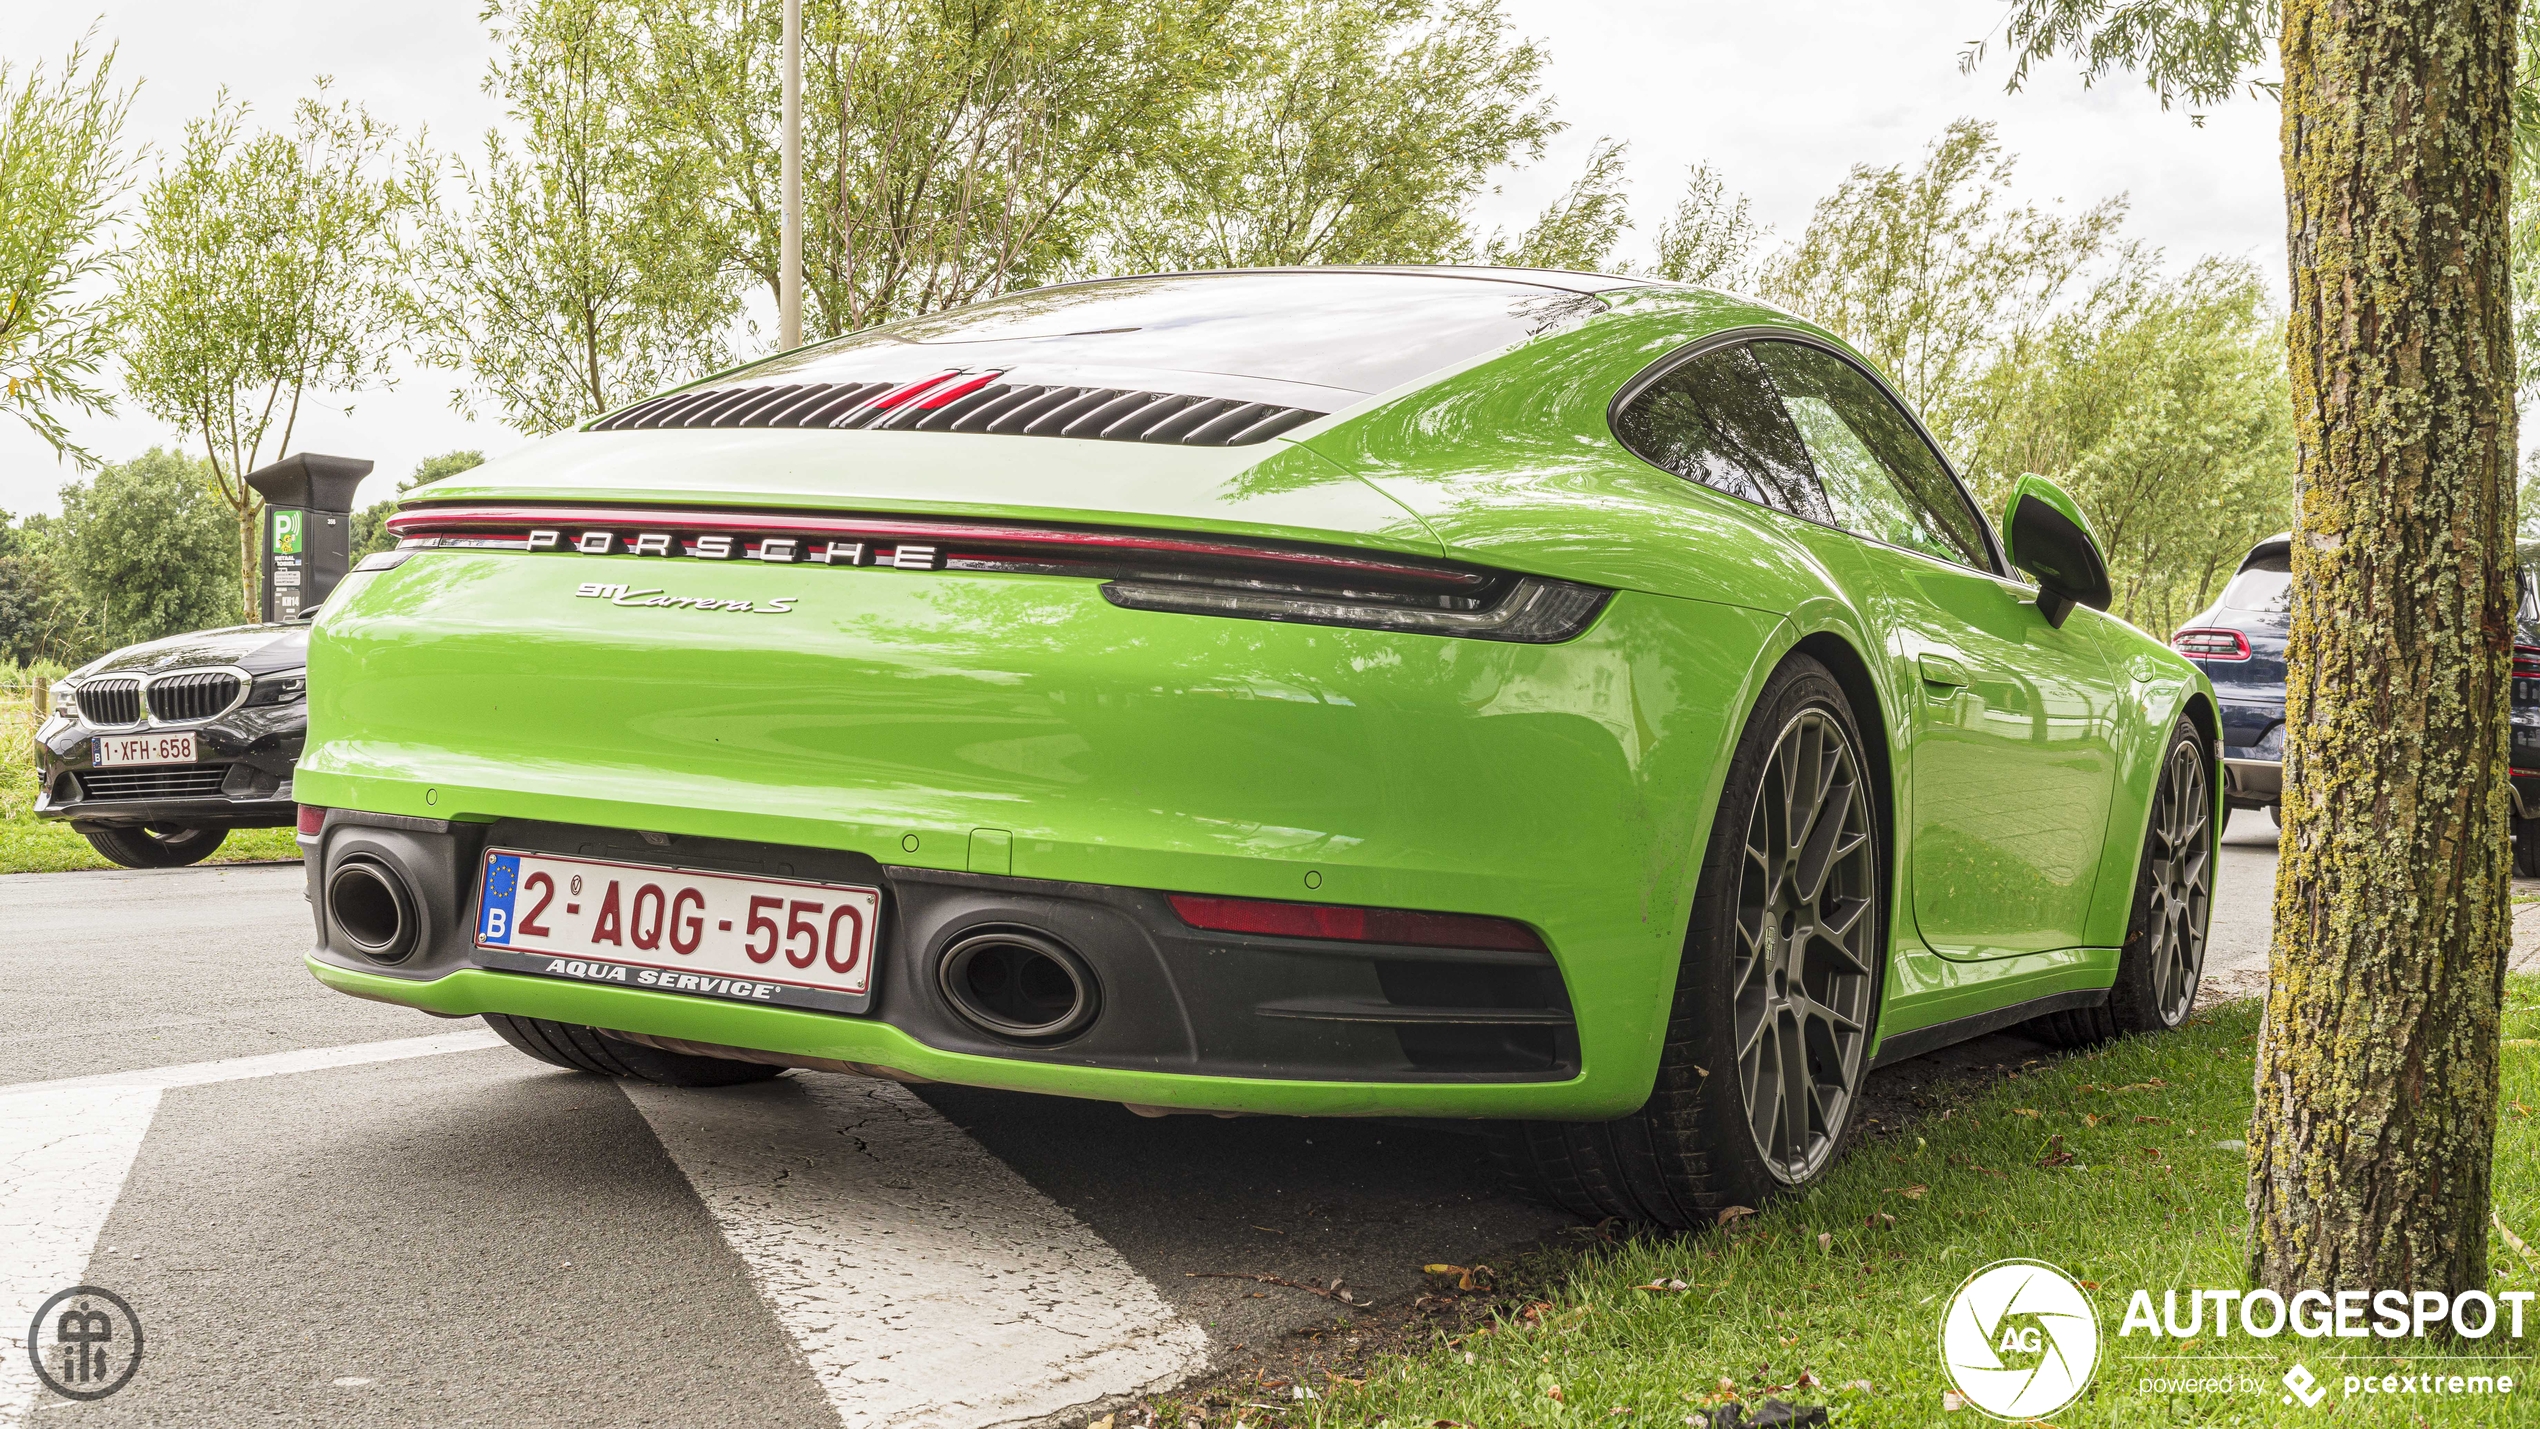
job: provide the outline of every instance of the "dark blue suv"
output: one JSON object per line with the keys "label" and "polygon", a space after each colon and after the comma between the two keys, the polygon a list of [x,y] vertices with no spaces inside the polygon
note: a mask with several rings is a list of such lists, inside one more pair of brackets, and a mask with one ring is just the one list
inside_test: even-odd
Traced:
{"label": "dark blue suv", "polygon": [[[2285,708],[2285,654],[2290,622],[2290,535],[2286,532],[2259,542],[2246,556],[2218,601],[2176,632],[2171,644],[2207,672],[2220,699],[2226,799],[2231,809],[2267,809],[2278,821]],[[2511,752],[2515,873],[2540,877],[2540,597],[2535,597],[2531,550],[2521,555],[2522,591],[2516,626],[2511,686]]]}

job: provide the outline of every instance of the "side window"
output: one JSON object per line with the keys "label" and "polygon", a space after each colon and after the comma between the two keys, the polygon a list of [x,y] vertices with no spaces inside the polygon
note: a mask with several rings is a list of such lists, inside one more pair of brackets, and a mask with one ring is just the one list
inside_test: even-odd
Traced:
{"label": "side window", "polygon": [[1678,366],[1634,397],[1616,419],[1616,434],[1626,446],[1652,464],[1725,493],[1822,523],[1836,523],[1811,469],[1808,450],[1752,349],[1742,345],[1710,352]]}
{"label": "side window", "polygon": [[1813,462],[1835,524],[1870,538],[1980,569],[1993,567],[1977,516],[1948,472],[1903,412],[1864,374],[1829,351],[1796,343],[1767,341],[1753,344],[1753,351],[1771,378]]}

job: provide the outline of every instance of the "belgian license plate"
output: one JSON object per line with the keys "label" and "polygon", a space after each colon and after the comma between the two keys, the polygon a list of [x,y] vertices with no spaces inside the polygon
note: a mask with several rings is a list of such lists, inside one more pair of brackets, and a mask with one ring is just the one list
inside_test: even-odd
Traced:
{"label": "belgian license plate", "polygon": [[650,990],[841,1011],[863,1011],[870,1000],[881,892],[870,886],[762,878],[688,869],[587,859],[521,850],[493,849],[485,855],[475,943],[492,966]]}
{"label": "belgian license plate", "polygon": [[197,761],[197,736],[192,732],[122,736],[101,735],[94,738],[94,764],[99,767],[158,764],[189,764]]}

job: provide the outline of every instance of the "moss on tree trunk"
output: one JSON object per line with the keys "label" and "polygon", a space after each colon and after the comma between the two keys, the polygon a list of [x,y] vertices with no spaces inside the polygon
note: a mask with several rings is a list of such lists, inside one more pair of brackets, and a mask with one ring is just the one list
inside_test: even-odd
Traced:
{"label": "moss on tree trunk", "polygon": [[2499,1080],[2498,1023],[2508,939],[2507,681],[2516,594],[2513,563],[2514,365],[2507,270],[2509,100],[2515,8],[2511,0],[2287,0],[2284,17],[2284,138],[2292,295],[2289,340],[2299,456],[2283,839],[2251,1148],[2252,1273],[2261,1286],[2468,1289],[2486,1284],[2490,1172]]}

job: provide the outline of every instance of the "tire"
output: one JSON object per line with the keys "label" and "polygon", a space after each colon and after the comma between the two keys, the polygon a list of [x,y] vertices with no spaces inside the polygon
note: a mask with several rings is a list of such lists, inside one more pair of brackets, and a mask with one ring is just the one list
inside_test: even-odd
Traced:
{"label": "tire", "polygon": [[613,1077],[631,1077],[673,1087],[718,1087],[765,1081],[782,1073],[785,1068],[758,1063],[674,1053],[612,1039],[589,1026],[489,1013],[482,1018],[503,1040],[529,1056],[561,1068]]}
{"label": "tire", "polygon": [[2101,1006],[2063,1011],[2032,1020],[2026,1029],[2045,1040],[2068,1048],[2093,1045],[2124,1035],[2174,1030],[2190,1016],[2207,948],[2217,833],[2211,813],[2209,753],[2202,735],[2183,717],[2175,725],[2157,777],[2143,855],[2138,871],[2128,931],[2108,1001]]}
{"label": "tire", "polygon": [[123,867],[137,869],[173,868],[198,863],[218,849],[226,839],[226,828],[109,828],[86,833],[84,837],[100,855]]}
{"label": "tire", "polygon": [[2515,877],[2540,877],[2540,819],[2526,819],[2514,816],[2511,823],[2512,857],[2512,872]]}
{"label": "tire", "polygon": [[1793,655],[1769,680],[1733,756],[1701,870],[1655,1085],[1644,1107],[1616,1121],[1506,1123],[1493,1129],[1495,1156],[1520,1189],[1584,1218],[1616,1217],[1680,1229],[1713,1223],[1720,1211],[1805,1189],[1838,1160],[1852,1129],[1884,963],[1885,887],[1864,743],[1839,683],[1813,658]]}

